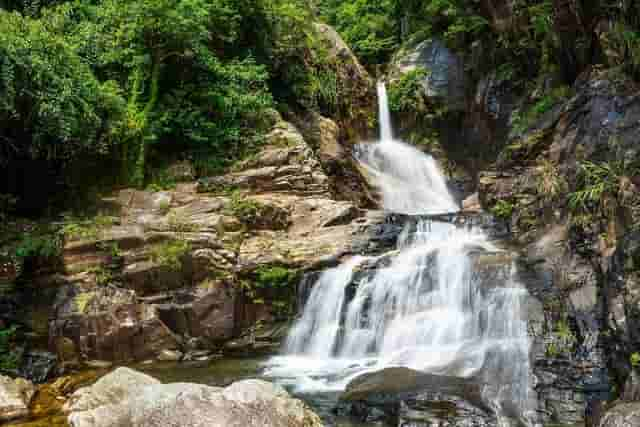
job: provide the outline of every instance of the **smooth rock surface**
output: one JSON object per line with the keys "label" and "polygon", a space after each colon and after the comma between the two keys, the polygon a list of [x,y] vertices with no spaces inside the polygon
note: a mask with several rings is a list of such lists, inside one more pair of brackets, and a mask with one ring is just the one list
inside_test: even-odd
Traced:
{"label": "smooth rock surface", "polygon": [[285,390],[278,386],[259,380],[248,380],[237,382],[223,389],[204,385],[184,383],[162,384],[152,378],[126,368],[120,368],[102,379],[93,386],[79,390],[71,397],[66,409],[70,411],[69,422],[72,427],[162,427],[173,426],[196,427],[322,427],[322,422],[301,400],[291,398]]}
{"label": "smooth rock surface", "polygon": [[29,414],[28,406],[35,392],[33,384],[29,381],[19,378],[15,380],[5,376],[0,376],[0,421],[8,421],[25,417]]}
{"label": "smooth rock surface", "polygon": [[630,403],[620,403],[605,413],[598,427],[636,427],[640,425],[640,402],[634,402]]}

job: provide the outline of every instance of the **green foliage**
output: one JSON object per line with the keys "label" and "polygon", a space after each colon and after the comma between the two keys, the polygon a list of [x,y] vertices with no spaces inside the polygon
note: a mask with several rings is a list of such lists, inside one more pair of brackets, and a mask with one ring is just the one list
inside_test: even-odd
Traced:
{"label": "green foliage", "polygon": [[396,113],[405,112],[426,113],[427,107],[424,95],[424,81],[430,73],[426,69],[418,68],[403,75],[400,79],[389,86],[389,107],[391,111]]}
{"label": "green foliage", "polygon": [[360,59],[367,64],[379,64],[387,60],[399,43],[398,23],[394,18],[397,2],[393,0],[357,0],[349,2],[335,0],[323,2],[321,9],[321,13],[328,22],[335,26]]}
{"label": "green foliage", "polygon": [[546,346],[545,352],[546,356],[550,358],[554,358],[558,357],[561,353],[561,351],[558,346],[555,342],[551,341]]}
{"label": "green foliage", "polygon": [[260,266],[255,272],[256,278],[255,283],[258,288],[270,288],[287,287],[296,281],[298,276],[296,271],[279,266]]}
{"label": "green foliage", "polygon": [[358,0],[350,2],[336,0],[321,1],[320,9],[321,15],[326,21],[335,26],[354,51],[365,64],[371,66],[385,63],[403,41],[412,39],[418,41],[433,37],[442,38],[452,46],[461,48],[487,29],[487,21],[480,13],[469,8],[464,0],[431,0],[427,1],[417,0]]}
{"label": "green foliage", "polygon": [[113,272],[109,269],[103,266],[100,266],[89,269],[88,272],[94,275],[95,283],[100,286],[104,286],[110,284],[115,280],[115,276]]}
{"label": "green foliage", "polygon": [[17,326],[12,326],[6,329],[0,329],[0,373],[11,373],[16,370],[19,361],[16,353],[12,351],[11,344],[12,340],[13,340],[17,330]]}
{"label": "green foliage", "polygon": [[498,200],[496,204],[491,208],[491,213],[498,218],[507,219],[511,218],[514,208],[513,204],[511,202],[504,200]]}
{"label": "green foliage", "polygon": [[615,163],[596,163],[588,161],[583,161],[579,166],[576,189],[569,197],[569,207],[574,211],[586,210],[601,207],[604,200],[605,194],[616,198],[618,190],[620,177],[624,174],[621,164]]}
{"label": "green foliage", "polygon": [[151,260],[174,271],[178,271],[181,270],[184,257],[191,251],[191,246],[189,242],[180,240],[173,240],[154,246],[151,250]]}
{"label": "green foliage", "polygon": [[102,230],[117,224],[117,218],[112,216],[98,215],[87,218],[80,218],[69,215],[65,215],[61,232],[65,237],[72,240],[81,239],[85,239],[94,240],[99,238]]}
{"label": "green foliage", "polygon": [[43,259],[50,259],[56,257],[60,254],[62,243],[59,234],[47,234],[41,235],[37,234],[27,233],[23,237],[15,249],[15,256],[20,259],[38,258]]}
{"label": "green foliage", "polygon": [[565,100],[571,95],[571,89],[567,86],[561,86],[552,90],[547,94],[543,96],[529,109],[523,114],[519,111],[516,112],[512,120],[516,132],[521,133],[525,131],[533,125],[545,114],[553,109],[556,105]]}
{"label": "green foliage", "polygon": [[632,367],[637,368],[639,365],[640,367],[640,353],[636,352],[635,352],[630,355],[630,362]]}
{"label": "green foliage", "polygon": [[88,65],[76,52],[63,35],[50,31],[42,21],[0,10],[0,141],[0,165],[15,158],[41,158],[53,161],[65,161],[87,153],[106,153],[114,142],[113,129],[119,122],[123,109],[123,103],[118,87],[111,81],[99,82]]}
{"label": "green foliage", "polygon": [[252,224],[258,220],[263,211],[263,205],[257,201],[246,198],[240,190],[234,190],[231,195],[231,199],[228,208],[229,212],[240,219],[243,223]]}
{"label": "green foliage", "polygon": [[576,338],[571,329],[567,321],[566,320],[562,320],[557,323],[556,328],[556,334],[565,345],[571,345],[576,339]]}

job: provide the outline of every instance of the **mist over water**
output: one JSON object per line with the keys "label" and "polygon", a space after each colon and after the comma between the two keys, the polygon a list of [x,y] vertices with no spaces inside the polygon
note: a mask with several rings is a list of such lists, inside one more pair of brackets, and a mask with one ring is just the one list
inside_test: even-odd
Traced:
{"label": "mist over water", "polygon": [[378,84],[381,141],[374,144],[362,144],[356,156],[380,192],[384,210],[413,215],[398,238],[396,250],[378,257],[354,257],[337,267],[324,271],[315,284],[302,313],[289,334],[283,356],[271,358],[266,374],[301,391],[342,391],[352,379],[365,372],[399,366],[436,374],[466,377],[473,376],[486,383],[484,398],[502,419],[519,418],[529,425],[534,403],[529,393],[529,348],[525,304],[528,293],[515,279],[515,267],[509,262],[493,265],[490,277],[483,273],[482,258],[501,253],[479,229],[458,228],[452,223],[431,220],[420,215],[458,212],[458,205],[447,189],[446,180],[433,158],[393,138],[384,84]]}

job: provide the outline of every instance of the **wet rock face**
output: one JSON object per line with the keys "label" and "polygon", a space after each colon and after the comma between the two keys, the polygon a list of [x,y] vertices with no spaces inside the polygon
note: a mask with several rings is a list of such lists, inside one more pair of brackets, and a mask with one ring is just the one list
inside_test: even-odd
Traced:
{"label": "wet rock face", "polygon": [[[607,208],[594,213],[587,221],[580,222],[579,217],[583,212],[570,208],[569,194],[580,189],[578,177],[579,165],[585,163],[631,165],[639,160],[635,134],[640,130],[640,96],[632,83],[597,72],[584,74],[575,84],[575,96],[567,102],[558,104],[540,118],[523,135],[515,135],[510,146],[501,153],[495,170],[484,171],[479,178],[479,199],[485,209],[503,213],[514,238],[522,247],[518,264],[521,280],[540,305],[533,308],[538,314],[530,324],[530,334],[533,341],[532,368],[541,416],[551,422],[573,423],[582,422],[596,424],[614,386],[621,391],[630,372],[629,356],[640,348],[637,335],[638,303],[636,296],[638,235],[632,229],[638,213],[633,174],[626,168],[616,179],[618,187],[607,202]],[[550,195],[549,181],[559,184],[560,191]]]}
{"label": "wet rock face", "polygon": [[390,419],[398,425],[409,425],[418,427],[455,426],[473,427],[496,426],[497,421],[495,416],[482,400],[482,386],[473,380],[428,374],[405,368],[388,368],[376,372],[364,374],[354,379],[347,387],[341,398],[341,411],[366,421]]}
{"label": "wet rock face", "polygon": [[447,48],[441,40],[431,39],[422,42],[412,47],[400,51],[393,60],[391,74],[392,78],[398,78],[411,71],[418,69],[426,70],[427,74],[422,82],[425,96],[442,102],[451,111],[462,111],[465,107],[465,92],[466,78],[463,59]]}
{"label": "wet rock face", "polygon": [[21,365],[19,371],[20,376],[28,379],[38,384],[43,383],[53,376],[59,360],[55,354],[45,351],[33,350],[23,354]]}
{"label": "wet rock face", "polygon": [[120,368],[101,379],[95,385],[75,391],[64,408],[69,414],[68,420],[72,427],[160,427],[171,425],[181,425],[209,427],[224,427],[260,425],[266,427],[322,427],[322,422],[302,401],[291,398],[284,389],[263,381],[248,380],[235,383],[223,389],[188,383],[164,384],[148,376],[126,368]]}

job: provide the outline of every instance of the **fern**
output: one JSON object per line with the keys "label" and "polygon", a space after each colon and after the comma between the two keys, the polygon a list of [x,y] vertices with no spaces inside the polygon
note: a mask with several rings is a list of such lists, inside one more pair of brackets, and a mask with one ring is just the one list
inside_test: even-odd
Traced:
{"label": "fern", "polygon": [[596,163],[585,160],[579,167],[577,190],[569,195],[569,206],[573,211],[582,210],[586,210],[591,207],[600,205],[603,199],[606,194],[617,195],[618,185],[619,179],[622,174],[621,166],[616,163]]}

